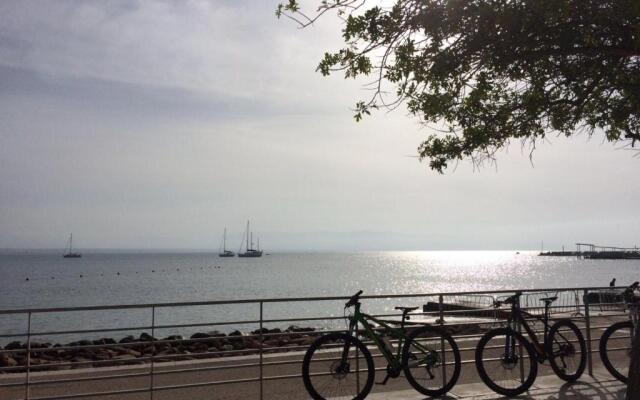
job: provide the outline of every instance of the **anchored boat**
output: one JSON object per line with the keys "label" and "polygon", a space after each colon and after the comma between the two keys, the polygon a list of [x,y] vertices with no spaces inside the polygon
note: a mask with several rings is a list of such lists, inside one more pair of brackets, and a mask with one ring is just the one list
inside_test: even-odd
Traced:
{"label": "anchored boat", "polygon": [[244,253],[242,250],[243,246],[245,243],[244,237],[241,244],[240,249],[238,253],[238,257],[242,257],[253,258],[262,257],[263,252],[264,251],[260,250],[259,239],[258,240],[257,248],[253,249],[253,235],[250,229],[250,223],[251,222],[247,221],[246,234],[246,245]]}
{"label": "anchored boat", "polygon": [[81,258],[83,254],[75,252],[74,254],[72,246],[72,241],[73,237],[71,232],[69,240],[68,252],[63,255],[64,258]]}
{"label": "anchored boat", "polygon": [[235,255],[236,254],[232,251],[226,249],[226,236],[227,230],[225,226],[223,237],[222,250],[218,253],[219,257],[234,257]]}

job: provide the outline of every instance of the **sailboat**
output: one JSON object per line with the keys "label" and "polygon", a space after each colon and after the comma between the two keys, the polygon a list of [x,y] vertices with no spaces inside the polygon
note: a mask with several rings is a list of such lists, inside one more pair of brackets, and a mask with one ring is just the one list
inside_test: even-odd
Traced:
{"label": "sailboat", "polygon": [[226,249],[226,234],[227,230],[225,226],[223,237],[223,242],[222,251],[218,253],[219,257],[234,257],[235,255],[236,254],[232,251]]}
{"label": "sailboat", "polygon": [[65,258],[81,258],[83,254],[79,253],[74,253],[73,250],[72,245],[72,241],[73,237],[71,232],[69,240],[69,245],[67,253],[66,253],[62,256]]}
{"label": "sailboat", "polygon": [[250,223],[251,222],[247,221],[246,236],[247,234],[246,241],[246,247],[245,252],[242,252],[242,246],[244,243],[244,237],[243,242],[238,253],[238,257],[245,257],[256,258],[262,256],[263,252],[259,247],[259,238],[258,241],[258,246],[255,250],[253,247],[253,236],[251,231],[250,233]]}

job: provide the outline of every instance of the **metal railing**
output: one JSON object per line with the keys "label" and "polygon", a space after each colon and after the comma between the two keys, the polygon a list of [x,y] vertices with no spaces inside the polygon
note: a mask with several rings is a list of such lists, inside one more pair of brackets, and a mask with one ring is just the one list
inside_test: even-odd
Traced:
{"label": "metal railing", "polygon": [[[25,330],[21,332],[0,332],[0,341],[14,340],[0,351],[0,399],[55,400],[147,393],[151,400],[159,392],[242,385],[243,398],[270,398],[265,383],[286,380],[300,380],[300,366],[304,352],[317,335],[342,329],[342,302],[349,297],[325,297],[281,298],[107,306],[18,309],[0,310],[0,317],[19,317],[24,320]],[[374,316],[392,318],[400,315],[389,311],[393,305],[410,302],[424,305],[423,312],[412,313],[412,323],[431,323],[447,327],[459,343],[463,364],[473,364],[474,340],[507,316],[493,305],[494,300],[515,290],[495,291],[385,295],[366,295],[361,297],[364,311],[375,310]],[[559,297],[552,307],[552,313],[559,317],[574,319],[584,331],[588,350],[588,373],[593,374],[595,343],[599,340],[599,332],[616,319],[625,318],[625,309],[615,296],[603,298],[602,293],[621,288],[584,287],[522,290],[521,307],[533,316],[541,314],[540,298],[552,295]],[[181,322],[161,317],[181,315],[181,310],[224,307],[228,316],[255,310],[251,318]],[[92,318],[101,318],[105,312],[122,312],[148,316],[148,324],[142,321],[128,326],[97,327]],[[39,320],[65,322],[73,312],[85,315],[82,329],[67,329],[35,328]],[[213,333],[194,335],[186,339],[173,334],[161,340],[157,335],[215,328],[229,331],[231,327],[245,329],[245,335],[238,332],[226,334]],[[87,340],[93,336],[125,332],[145,332],[138,338]],[[38,342],[41,338],[58,338],[69,337],[86,339],[52,347]],[[336,314],[321,316],[309,313],[308,304],[328,303],[321,308]],[[314,331],[293,327],[283,330],[275,327],[303,322],[323,329]],[[380,354],[373,352],[377,363],[384,361]],[[25,343],[15,343],[16,338],[23,338]],[[267,306],[275,316],[267,315]],[[383,365],[376,365],[376,370],[384,369]],[[191,312],[191,319],[200,314]]]}

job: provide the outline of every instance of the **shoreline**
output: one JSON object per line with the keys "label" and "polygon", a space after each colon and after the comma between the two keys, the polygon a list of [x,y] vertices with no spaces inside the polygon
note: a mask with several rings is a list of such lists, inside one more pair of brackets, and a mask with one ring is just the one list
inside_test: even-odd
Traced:
{"label": "shoreline", "polygon": [[[195,333],[188,338],[175,334],[164,338],[156,338],[145,332],[138,336],[128,335],[117,340],[113,338],[88,339],[62,344],[41,343],[33,341],[30,343],[31,357],[27,359],[27,344],[19,341],[14,341],[0,348],[0,374],[9,374],[24,373],[28,367],[31,372],[43,371],[70,370],[84,368],[97,368],[194,360],[214,359],[241,356],[264,354],[284,353],[296,351],[305,351],[319,336],[333,331],[322,330],[312,327],[303,327],[292,325],[285,329],[276,328],[270,329],[264,328],[245,333],[236,330],[228,334],[217,331]],[[493,322],[484,320],[443,326],[451,335],[472,335],[484,332]],[[439,325],[416,321],[405,329],[427,325]]]}

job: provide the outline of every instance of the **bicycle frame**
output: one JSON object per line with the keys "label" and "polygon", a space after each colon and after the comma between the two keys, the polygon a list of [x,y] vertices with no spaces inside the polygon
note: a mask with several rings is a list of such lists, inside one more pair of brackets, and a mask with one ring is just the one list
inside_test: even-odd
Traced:
{"label": "bicycle frame", "polygon": [[[394,371],[400,371],[402,367],[401,358],[402,348],[406,338],[404,326],[404,320],[400,322],[400,328],[392,326],[398,324],[398,322],[391,322],[382,320],[361,312],[359,303],[355,305],[354,314],[349,317],[349,323],[348,334],[357,338],[358,331],[357,330],[358,324],[361,324],[364,331],[364,336],[372,340],[376,345],[388,363],[389,367]],[[370,321],[379,325],[394,338],[399,340],[395,350],[395,355],[387,347],[380,334],[376,333],[376,329],[371,326]],[[427,348],[418,343],[412,344],[421,350],[427,351]]]}
{"label": "bicycle frame", "polygon": [[[519,325],[523,327],[529,338],[536,352],[537,360],[539,363],[543,363],[547,357],[547,353],[545,349],[547,348],[549,337],[548,338],[549,326],[549,305],[545,306],[544,317],[535,317],[544,323],[543,341],[541,344],[537,335],[527,321],[519,305],[519,298],[511,305],[511,315],[508,320],[508,324],[514,331],[519,331]],[[508,352],[509,343],[506,343],[506,349]]]}

